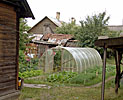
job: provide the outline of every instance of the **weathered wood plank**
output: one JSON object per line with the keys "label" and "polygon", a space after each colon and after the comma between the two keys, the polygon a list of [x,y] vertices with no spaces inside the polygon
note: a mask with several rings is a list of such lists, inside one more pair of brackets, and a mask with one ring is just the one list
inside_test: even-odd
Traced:
{"label": "weathered wood plank", "polygon": [[[16,34],[11,34],[8,32],[4,33],[6,32],[2,32],[2,34],[0,31],[0,40],[4,39],[2,40],[9,40],[7,39],[12,40],[16,40]],[[15,33],[15,32],[14,31],[14,33]]]}
{"label": "weathered wood plank", "polygon": [[17,67],[14,65],[11,65],[7,66],[2,66],[4,67],[0,66],[0,73],[2,69],[12,69]]}
{"label": "weathered wood plank", "polygon": [[3,88],[7,86],[15,84],[15,80],[11,80],[11,81],[3,83],[0,84],[0,88]]}
{"label": "weathered wood plank", "polygon": [[[0,58],[0,63],[9,62],[17,61],[16,60],[16,58],[10,58],[9,56],[8,60],[5,56],[5,58]],[[11,65],[11,67],[12,67],[12,66]]]}
{"label": "weathered wood plank", "polygon": [[[0,19],[6,20],[7,21],[13,22],[16,23],[16,19],[15,20],[16,16],[14,16],[14,17],[12,16],[12,17],[7,16],[5,14],[2,14],[2,13],[0,14]],[[12,18],[13,17],[13,18]]]}
{"label": "weathered wood plank", "polygon": [[10,6],[6,4],[0,3],[0,7],[3,8],[8,9],[14,11],[14,7]]}
{"label": "weathered wood plank", "polygon": [[5,14],[5,13],[8,14],[15,16],[14,15],[16,16],[16,12],[13,10],[8,9],[0,6],[0,11],[2,15],[2,13]]}
{"label": "weathered wood plank", "polygon": [[9,22],[2,19],[2,21],[0,18],[0,25],[5,25],[6,27],[15,29],[16,27],[16,23],[13,23],[9,21]]}
{"label": "weathered wood plank", "polygon": [[15,90],[15,84],[11,85],[10,85],[3,88],[0,88],[0,93],[7,91],[14,90]]}
{"label": "weathered wood plank", "polygon": [[12,61],[14,62],[8,62],[0,63],[0,66],[4,66],[11,65],[16,65],[16,61]]}
{"label": "weathered wood plank", "polygon": [[8,69],[2,69],[2,72],[1,71],[0,75],[3,74],[2,75],[10,73],[15,73],[16,71],[16,69],[15,68],[11,69],[13,68],[6,70]]}
{"label": "weathered wood plank", "polygon": [[9,50],[2,48],[5,50],[0,50],[0,55],[7,55],[16,54],[16,50],[12,49],[7,49]]}
{"label": "weathered wood plank", "polygon": [[7,75],[1,75],[0,79],[0,83],[11,82],[9,81],[16,80],[16,77],[13,75],[14,76],[10,75],[10,76],[6,74]]}
{"label": "weathered wood plank", "polygon": [[107,39],[102,39],[95,41],[95,45],[97,46],[104,47],[104,44],[108,47],[110,48],[116,46],[116,47],[121,46],[123,45],[123,37],[119,37],[115,38],[111,38]]}
{"label": "weathered wood plank", "polygon": [[[1,97],[4,96],[5,96],[12,93],[16,92],[17,90],[16,91],[14,87],[13,89],[8,89],[6,92],[6,90],[4,91],[0,91],[0,100],[1,100]],[[4,100],[6,100],[5,98]]]}
{"label": "weathered wood plank", "polygon": [[16,77],[18,73],[15,72],[17,72],[16,63],[17,63],[16,60],[17,59],[16,55],[17,49],[16,50],[17,44],[17,30],[16,32],[17,24],[16,26],[17,22],[16,12],[14,8],[15,7],[13,7],[9,5],[0,3],[0,96],[5,95],[12,92],[13,91],[15,91],[17,85],[16,80],[17,78]]}

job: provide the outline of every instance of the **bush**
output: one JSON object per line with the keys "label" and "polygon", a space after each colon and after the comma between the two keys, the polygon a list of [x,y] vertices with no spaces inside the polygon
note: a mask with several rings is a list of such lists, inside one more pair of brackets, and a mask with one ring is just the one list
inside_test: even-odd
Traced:
{"label": "bush", "polygon": [[[81,84],[87,86],[87,85],[91,85],[101,82],[102,78],[102,67],[95,67],[97,68],[89,69],[87,70],[86,73],[83,72],[79,74],[70,80],[70,83],[73,84]],[[107,66],[106,69],[106,78],[110,77],[111,76],[115,75],[115,66]]]}
{"label": "bush", "polygon": [[67,72],[63,71],[65,72],[61,72],[49,75],[46,80],[48,82],[55,82],[64,83],[68,83],[71,79],[77,75],[77,73],[75,72]]}
{"label": "bush", "polygon": [[27,78],[32,77],[39,76],[43,74],[43,71],[41,70],[30,70],[32,71],[28,71],[21,73],[20,71],[19,73],[19,77],[23,78]]}

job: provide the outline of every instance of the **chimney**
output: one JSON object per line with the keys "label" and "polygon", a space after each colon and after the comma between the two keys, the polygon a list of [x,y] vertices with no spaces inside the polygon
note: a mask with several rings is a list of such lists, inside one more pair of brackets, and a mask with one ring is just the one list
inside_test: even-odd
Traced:
{"label": "chimney", "polygon": [[56,19],[59,20],[60,20],[60,12],[56,12]]}
{"label": "chimney", "polygon": [[71,18],[71,23],[74,22],[75,24],[76,21],[74,17]]}

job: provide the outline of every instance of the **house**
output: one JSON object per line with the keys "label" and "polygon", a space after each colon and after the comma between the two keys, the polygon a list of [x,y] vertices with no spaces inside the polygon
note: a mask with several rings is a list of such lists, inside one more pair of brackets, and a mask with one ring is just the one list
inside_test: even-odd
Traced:
{"label": "house", "polygon": [[19,18],[26,18],[30,17],[34,19],[33,13],[32,12],[26,0],[0,0],[0,100],[13,100],[17,98],[15,97],[18,97],[20,93],[18,89],[18,76],[19,68],[18,64],[19,52]]}
{"label": "house", "polygon": [[78,45],[77,46],[78,41],[74,39],[73,35],[69,34],[56,34],[48,33],[44,35],[43,36],[41,39],[41,41],[33,41],[35,45],[36,43],[38,46],[37,53],[38,55],[36,56],[41,57],[42,55],[47,49],[58,46],[58,45],[66,47],[77,47]]}
{"label": "house", "polygon": [[58,27],[61,27],[62,26],[62,22],[60,20],[60,12],[57,12],[56,14],[56,18],[54,18],[46,16],[40,21],[29,30],[28,33],[32,33],[34,34],[32,35],[36,37],[33,39],[40,38],[42,36],[44,35],[42,34],[51,33],[55,33],[55,29]]}

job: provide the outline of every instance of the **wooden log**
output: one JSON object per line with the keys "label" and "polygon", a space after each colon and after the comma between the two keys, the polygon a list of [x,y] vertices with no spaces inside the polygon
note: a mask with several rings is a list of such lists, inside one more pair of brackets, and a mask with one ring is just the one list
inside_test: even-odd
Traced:
{"label": "wooden log", "polygon": [[14,7],[8,5],[3,3],[0,3],[0,7],[5,9],[9,9],[10,11],[14,11]]}
{"label": "wooden log", "polygon": [[[6,95],[8,93],[12,93],[10,92],[15,91],[17,84],[17,77],[15,76],[18,76],[17,70],[16,66],[17,68],[17,51],[18,53],[17,48],[17,36],[19,29],[17,32],[17,27],[20,27],[18,26],[17,25],[17,20],[15,8],[9,5],[8,5],[1,3],[0,4],[0,98],[2,95]],[[18,20],[19,22],[19,19]]]}
{"label": "wooden log", "polygon": [[11,85],[10,85],[3,88],[0,88],[0,95],[3,95],[4,93],[4,95],[8,93],[10,91],[16,90],[15,89],[15,84]]}
{"label": "wooden log", "polygon": [[16,65],[16,61],[12,61],[14,62],[8,62],[0,63],[0,68],[2,66],[15,65]]}
{"label": "wooden log", "polygon": [[[3,32],[1,33],[0,31],[0,40],[16,40],[16,36],[15,32],[9,33],[11,32]],[[13,33],[15,34],[12,34]]]}
{"label": "wooden log", "polygon": [[13,73],[9,73],[5,75],[0,75],[0,83],[8,82],[16,79]]}
{"label": "wooden log", "polygon": [[5,88],[3,87],[9,86],[15,84],[15,80],[10,80],[12,81],[2,83],[0,84],[0,88]]}

